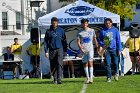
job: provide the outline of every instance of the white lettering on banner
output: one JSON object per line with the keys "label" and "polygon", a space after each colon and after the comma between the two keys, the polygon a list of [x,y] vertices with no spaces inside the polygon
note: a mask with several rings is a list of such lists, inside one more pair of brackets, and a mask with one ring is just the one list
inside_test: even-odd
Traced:
{"label": "white lettering on banner", "polygon": [[63,24],[76,23],[77,23],[77,18],[58,18],[59,22],[59,23]]}
{"label": "white lettering on banner", "polygon": [[104,23],[104,21],[106,17],[95,17],[93,18],[92,16],[91,18],[87,18],[89,21],[89,23]]}
{"label": "white lettering on banner", "polygon": [[[95,19],[95,22],[99,23],[97,22],[103,22],[104,24],[105,17],[99,17]],[[97,21],[96,22],[96,20],[97,20]]]}
{"label": "white lettering on banner", "polygon": [[[84,18],[82,17],[80,18],[58,18],[60,24],[71,24],[80,23],[82,21],[80,20]],[[87,17],[86,19],[90,20],[89,21],[89,23],[104,23],[104,20],[107,18],[105,17]]]}

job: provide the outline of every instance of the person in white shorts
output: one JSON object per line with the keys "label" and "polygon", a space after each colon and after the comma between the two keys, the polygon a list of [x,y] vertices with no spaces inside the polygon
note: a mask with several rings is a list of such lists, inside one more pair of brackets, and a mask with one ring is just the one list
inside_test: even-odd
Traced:
{"label": "person in white shorts", "polygon": [[83,62],[85,73],[87,78],[85,82],[86,84],[94,82],[93,81],[93,61],[94,53],[93,40],[97,48],[98,46],[98,44],[96,39],[96,35],[94,29],[89,28],[88,25],[88,21],[87,19],[83,19],[82,18],[81,23],[83,29],[78,32],[77,35],[77,43],[79,48],[83,54],[82,62]]}

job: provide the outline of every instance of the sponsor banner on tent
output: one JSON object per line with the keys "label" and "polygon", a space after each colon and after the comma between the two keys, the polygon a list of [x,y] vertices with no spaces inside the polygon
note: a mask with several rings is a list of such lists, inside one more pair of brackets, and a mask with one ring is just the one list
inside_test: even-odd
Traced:
{"label": "sponsor banner on tent", "polygon": [[[87,16],[94,12],[94,9],[96,8],[91,8],[87,6],[76,6],[78,7],[73,7],[69,9],[68,9],[63,13],[69,14],[69,15],[74,17],[72,18],[58,18],[59,22],[59,24],[79,24],[81,20],[82,19],[83,19],[83,16]],[[91,24],[94,23],[103,23],[105,18],[107,17],[84,17],[85,18],[89,20],[89,24],[90,22]],[[79,18],[76,18],[77,17]]]}
{"label": "sponsor banner on tent", "polygon": [[107,18],[111,18],[114,24],[115,23],[120,23],[120,16],[116,14],[110,12],[97,7],[90,4],[86,2],[80,0],[61,8],[48,14],[44,15],[44,16],[39,18],[38,20],[39,26],[43,26],[50,25],[51,23],[51,18],[53,17],[57,17],[59,21],[59,25],[77,25],[81,24],[81,19],[85,18],[89,20],[89,24],[103,24],[105,19]]}
{"label": "sponsor banner on tent", "polygon": [[[59,22],[59,24],[80,24],[81,19],[83,19],[83,17],[79,17],[81,18],[58,18]],[[89,20],[89,24],[98,23],[104,23],[104,21],[106,17],[86,17],[88,18],[84,17]]]}

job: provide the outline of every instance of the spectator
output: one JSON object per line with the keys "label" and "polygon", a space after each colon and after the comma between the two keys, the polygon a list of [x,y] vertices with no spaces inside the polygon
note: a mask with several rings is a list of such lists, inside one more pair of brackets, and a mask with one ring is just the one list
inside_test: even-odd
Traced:
{"label": "spectator", "polygon": [[[74,65],[73,61],[64,61],[63,65],[67,65],[69,70],[70,70],[71,76],[73,78],[75,78],[74,71]],[[71,50],[69,49],[67,49],[67,54],[63,55],[65,56],[69,55],[67,56],[73,56],[73,54]]]}
{"label": "spectator", "polygon": [[11,49],[8,45],[6,48],[6,53],[3,54],[4,58],[4,61],[8,61],[12,60],[13,61],[14,60],[14,56],[11,52]]}
{"label": "spectator", "polygon": [[[17,68],[16,63],[12,62],[5,62],[3,63],[4,69],[5,70],[12,70],[14,74],[14,78],[16,78],[16,66]],[[7,49],[7,52],[3,54],[4,58],[4,61],[14,61],[14,56],[11,52],[11,48],[9,46],[5,49]]]}
{"label": "spectator", "polygon": [[14,44],[11,45],[11,52],[15,55],[16,55],[20,56],[22,51],[22,47],[18,42],[18,38],[14,38]]}
{"label": "spectator", "polygon": [[[22,50],[22,46],[18,43],[18,38],[14,38],[14,44],[11,45],[11,53],[13,53],[15,57],[19,59],[20,61],[22,59],[21,54]],[[18,65],[19,71],[20,76],[22,73],[22,71],[21,64]]]}
{"label": "spectator", "polygon": [[110,18],[106,18],[104,23],[106,27],[103,28],[100,33],[99,39],[99,43],[101,47],[105,50],[106,50],[105,55],[105,60],[107,67],[107,82],[111,82],[111,75],[112,77],[111,68],[111,58],[112,60],[112,61],[115,65],[115,73],[114,78],[117,82],[118,78],[118,72],[117,74],[118,70],[118,58],[121,53],[122,48],[121,45],[120,34],[117,28],[115,28],[112,24],[112,20]]}
{"label": "spectator", "polygon": [[31,72],[33,78],[34,77],[38,77],[37,72],[38,66],[39,68],[40,59],[40,55],[39,44],[37,43],[32,43],[31,46],[30,44],[26,50],[27,53],[30,57],[30,64],[32,64],[33,68],[32,72],[31,70],[32,74]]}
{"label": "spectator", "polygon": [[[132,75],[136,74],[135,73],[136,64],[139,64],[140,64],[139,62],[140,50],[140,36],[139,38],[135,38],[135,50],[134,47],[134,38],[129,37],[126,42],[125,45],[125,46],[129,48],[129,53],[132,64]],[[136,57],[136,62],[135,60]],[[140,65],[139,65],[139,66],[140,66]]]}

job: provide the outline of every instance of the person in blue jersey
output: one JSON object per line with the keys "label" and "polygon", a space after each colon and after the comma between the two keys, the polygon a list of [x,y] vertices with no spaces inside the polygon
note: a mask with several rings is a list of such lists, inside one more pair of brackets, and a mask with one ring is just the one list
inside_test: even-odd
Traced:
{"label": "person in blue jersey", "polygon": [[118,60],[119,56],[121,53],[122,49],[121,42],[120,33],[117,28],[112,25],[112,20],[110,18],[106,18],[104,22],[105,26],[101,31],[100,33],[98,42],[103,49],[106,50],[105,55],[105,60],[107,67],[107,82],[111,82],[111,75],[112,77],[111,68],[111,60],[113,64],[114,62],[115,67],[114,65],[115,73],[114,78],[117,82],[118,78],[118,72],[117,74],[118,70]]}
{"label": "person in blue jersey", "polygon": [[63,44],[68,44],[64,42],[66,42],[66,38],[64,30],[60,27],[58,25],[58,19],[56,17],[52,17],[51,22],[50,30],[46,32],[44,40],[44,44],[45,54],[47,58],[49,57],[50,62],[51,74],[53,75],[54,79],[54,84],[62,84],[62,76],[63,60],[63,45],[64,47],[67,46]]}

